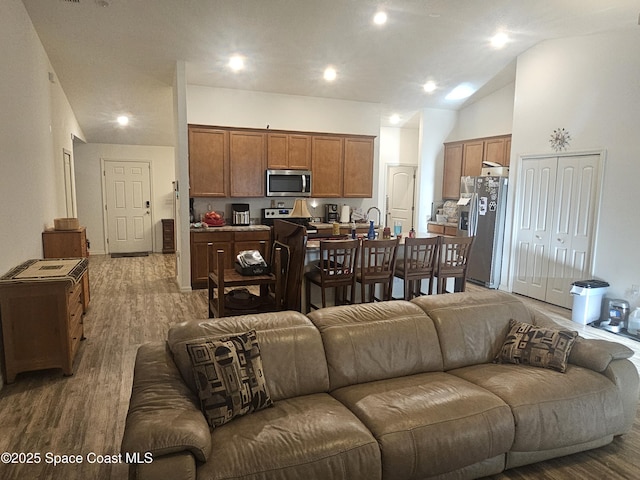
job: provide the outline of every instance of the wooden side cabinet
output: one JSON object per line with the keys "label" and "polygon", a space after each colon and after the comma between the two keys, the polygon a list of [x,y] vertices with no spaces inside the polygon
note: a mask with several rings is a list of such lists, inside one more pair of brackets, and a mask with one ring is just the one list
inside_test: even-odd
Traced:
{"label": "wooden side cabinet", "polygon": [[162,238],[163,244],[162,253],[165,254],[171,253],[175,253],[175,236],[174,219],[161,219],[162,227]]}
{"label": "wooden side cabinet", "polygon": [[82,279],[86,274],[86,270],[77,283],[58,279],[14,282],[10,281],[0,282],[0,313],[2,320],[2,327],[6,382],[13,383],[18,373],[51,368],[61,368],[65,375],[73,375],[73,362],[83,336],[83,284]]}
{"label": "wooden side cabinet", "polygon": [[[43,246],[43,258],[82,258],[89,257],[89,252],[85,226],[75,230],[46,230],[42,232]],[[89,273],[87,269],[82,281],[83,295],[82,297],[84,310],[87,310],[90,300],[90,290]]]}

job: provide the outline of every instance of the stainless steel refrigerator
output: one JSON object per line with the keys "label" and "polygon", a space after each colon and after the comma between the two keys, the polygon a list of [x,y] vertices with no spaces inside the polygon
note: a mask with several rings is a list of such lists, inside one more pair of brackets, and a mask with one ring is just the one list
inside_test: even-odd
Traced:
{"label": "stainless steel refrigerator", "polygon": [[494,289],[499,288],[502,264],[508,178],[497,176],[462,176],[461,181],[461,194],[458,202],[459,214],[458,236],[475,236],[470,255],[467,271],[467,280]]}

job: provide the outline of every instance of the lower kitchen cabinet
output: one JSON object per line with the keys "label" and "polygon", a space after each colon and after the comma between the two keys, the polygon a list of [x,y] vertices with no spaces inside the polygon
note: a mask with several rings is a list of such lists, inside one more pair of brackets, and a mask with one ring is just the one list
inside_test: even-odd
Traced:
{"label": "lower kitchen cabinet", "polygon": [[213,253],[220,249],[225,250],[225,265],[232,268],[238,253],[244,250],[259,250],[267,262],[270,260],[271,229],[266,227],[255,230],[238,230],[233,227],[221,227],[225,229],[216,229],[212,231],[191,231],[191,288],[206,288],[209,270],[209,264],[213,263],[213,258],[208,258],[208,244],[213,243]]}

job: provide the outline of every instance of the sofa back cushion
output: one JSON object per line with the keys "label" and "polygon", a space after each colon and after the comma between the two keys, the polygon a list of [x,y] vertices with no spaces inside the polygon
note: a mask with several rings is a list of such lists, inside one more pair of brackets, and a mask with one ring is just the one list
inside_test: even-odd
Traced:
{"label": "sofa back cushion", "polygon": [[328,366],[331,390],[349,385],[432,371],[442,371],[442,358],[436,332],[432,321],[421,309],[404,300],[375,303],[333,307],[312,312],[308,316],[320,331],[324,344]]}
{"label": "sofa back cushion", "polygon": [[445,371],[472,365],[492,362],[503,343],[509,329],[509,321],[513,319],[520,322],[533,323],[531,311],[516,297],[508,293],[497,291],[482,291],[423,296],[413,299],[412,303],[420,307],[433,320],[440,342]]}
{"label": "sofa back cushion", "polygon": [[186,345],[208,340],[215,340],[255,329],[261,355],[265,381],[273,401],[304,395],[328,391],[329,385],[326,361],[322,340],[318,331],[305,316],[297,312],[289,311],[184,322],[171,327],[168,336],[168,344],[183,378],[193,391],[197,393],[191,362]]}

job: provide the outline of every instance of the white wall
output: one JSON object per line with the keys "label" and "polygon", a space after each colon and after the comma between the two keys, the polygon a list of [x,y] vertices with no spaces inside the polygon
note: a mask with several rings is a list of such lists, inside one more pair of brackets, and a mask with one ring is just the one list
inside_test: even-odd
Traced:
{"label": "white wall", "polygon": [[640,233],[637,196],[640,173],[640,143],[638,139],[638,126],[640,122],[640,57],[637,52],[640,41],[640,28],[629,32],[578,37],[544,42],[526,52],[518,58],[513,123],[511,185],[517,177],[518,155],[533,153],[553,153],[549,144],[549,138],[554,129],[561,128],[568,130],[572,138],[568,151],[607,149],[600,217],[595,250],[594,275],[608,281],[612,285],[607,295],[623,298],[626,290],[633,284],[640,284],[640,250],[637,246]]}
{"label": "white wall", "polygon": [[0,210],[3,226],[0,230],[0,275],[28,258],[42,258],[41,231],[48,227],[53,227],[53,218],[66,216],[63,174],[63,147],[72,152],[73,147],[71,135],[83,136],[64,93],[56,79],[53,84],[49,80],[49,72],[55,73],[21,1],[17,0],[3,1],[0,19],[0,63],[3,67],[0,75],[0,100],[2,120],[0,131]]}
{"label": "white wall", "polygon": [[420,164],[418,172],[419,180],[419,185],[417,203],[417,213],[418,219],[417,226],[418,232],[427,232],[427,219],[431,217],[431,203],[442,198],[442,188],[444,153],[444,143],[455,127],[457,119],[457,112],[448,110],[434,109],[424,109],[421,114],[419,141],[420,157]]}
{"label": "white wall", "polygon": [[172,185],[175,175],[174,147],[101,144],[84,144],[75,146],[75,156],[76,186],[78,202],[78,216],[80,223],[87,227],[87,236],[91,246],[91,254],[102,254],[106,253],[104,227],[101,160],[136,161],[145,161],[151,164],[152,213],[154,242],[154,251],[158,252],[162,251],[162,238],[161,219],[166,218],[173,218],[174,200]]}
{"label": "white wall", "polygon": [[[27,259],[42,257],[42,230],[53,225],[53,218],[66,216],[63,174],[63,147],[72,152],[71,135],[83,136],[64,93],[56,79],[55,83],[49,82],[49,72],[54,73],[47,56],[21,1],[17,0],[2,1],[2,13],[0,21],[0,112],[2,123],[0,130],[0,219],[2,223],[0,230],[0,275]],[[0,389],[4,383],[0,364]],[[3,356],[0,351],[0,363]]]}
{"label": "white wall", "polygon": [[447,138],[446,142],[508,134],[512,132],[515,86],[514,82],[488,95],[461,109],[458,114],[458,119],[455,128]]}

